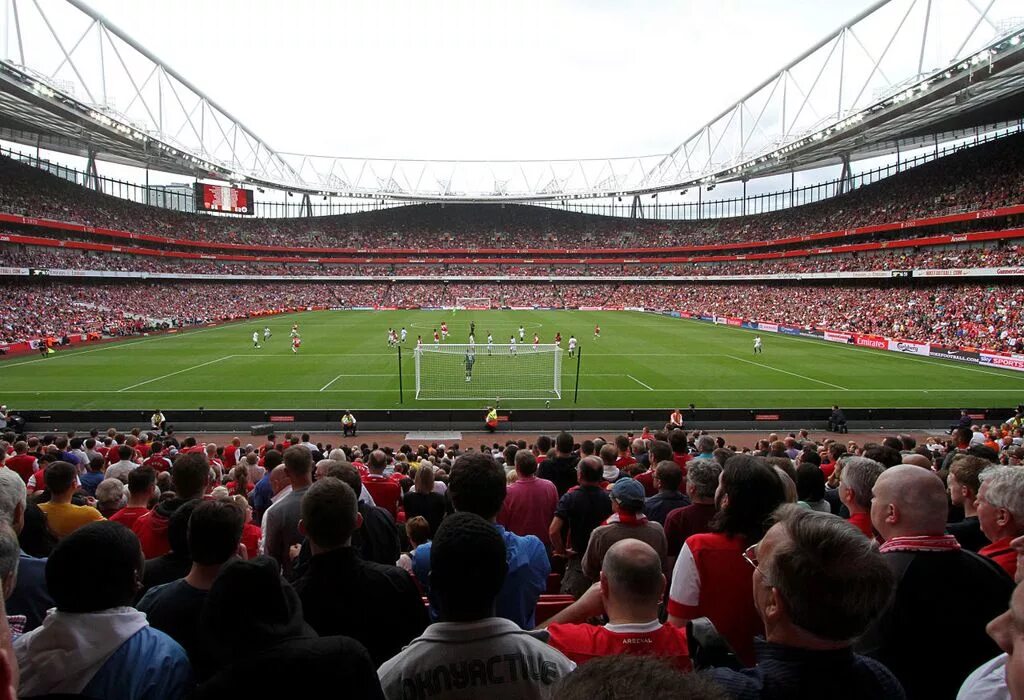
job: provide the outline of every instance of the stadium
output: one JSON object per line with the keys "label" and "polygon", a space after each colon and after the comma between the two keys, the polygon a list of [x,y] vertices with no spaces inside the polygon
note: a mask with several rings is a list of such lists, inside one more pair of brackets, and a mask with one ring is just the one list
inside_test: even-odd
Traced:
{"label": "stadium", "polygon": [[[639,10],[485,3],[473,10],[348,2],[279,16],[271,4],[187,3],[179,10],[68,0],[0,1],[0,468],[0,567],[11,630],[0,625],[0,697],[207,697],[227,693],[270,697],[342,684],[360,697],[670,697],[822,697],[822,685],[867,697],[980,697],[983,680],[1018,699],[1006,646],[984,627],[1006,616],[1024,538],[1024,36],[1024,11],[1012,0],[850,0],[808,15],[783,0],[741,10],[654,3]],[[945,631],[931,623],[951,590],[974,590],[980,604]],[[95,569],[104,571],[105,607],[62,589]],[[296,663],[296,686],[243,673],[255,661]],[[87,672],[39,663],[64,632]],[[952,633],[968,650],[939,670],[924,650]],[[77,615],[118,612],[101,643],[86,639]],[[940,550],[961,552],[915,578],[908,571]],[[371,601],[358,613],[330,596],[336,590]],[[247,612],[279,598],[281,618],[273,621]],[[461,639],[475,639],[479,650],[448,658]],[[374,52],[382,22],[390,26],[388,51]],[[654,80],[686,65],[677,85]],[[759,597],[759,576],[780,603]],[[536,148],[581,148],[577,157]],[[208,18],[188,26],[188,7]]]}

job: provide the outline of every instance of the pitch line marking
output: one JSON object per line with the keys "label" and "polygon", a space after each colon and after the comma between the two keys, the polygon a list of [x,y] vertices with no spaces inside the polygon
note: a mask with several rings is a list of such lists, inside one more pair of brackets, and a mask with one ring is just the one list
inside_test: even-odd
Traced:
{"label": "pitch line marking", "polygon": [[[56,394],[109,394],[113,393],[164,394],[183,394],[196,393],[195,390],[182,389],[166,390],[140,390],[136,391],[91,389],[81,390],[55,389],[5,389],[3,393],[29,395]],[[765,392],[791,393],[796,392],[830,392],[834,390],[823,388],[761,388],[680,387],[676,388],[649,389],[661,393],[676,392],[706,392],[710,393]],[[945,390],[933,389],[925,390],[918,388],[895,389],[891,388],[842,389],[850,393],[900,393],[955,394],[960,395],[967,391],[972,393],[1017,394],[1018,390],[1009,388],[991,389],[951,389]],[[258,394],[319,393],[320,389],[218,389],[218,393],[254,393]],[[635,393],[649,390],[639,389],[593,389],[581,388],[580,393],[609,392],[622,392]],[[377,389],[368,388],[364,389],[333,389],[328,392],[368,393],[380,391]],[[452,397],[447,400],[481,400]]]}
{"label": "pitch line marking", "polygon": [[849,391],[846,388],[829,382],[812,378],[807,376],[746,359],[731,355],[724,356],[738,361],[743,362],[782,373],[845,391]]}
{"label": "pitch line marking", "polygon": [[644,387],[649,391],[654,391],[654,389],[648,385],[632,376],[628,374],[624,376],[626,376],[630,379]]}
{"label": "pitch line marking", "polygon": [[132,389],[186,372],[236,357],[238,355],[228,355],[216,359],[189,367],[132,385],[119,390],[118,393]]}
{"label": "pitch line marking", "polygon": [[319,391],[322,392],[324,391],[333,384],[344,375],[339,375],[323,386]]}

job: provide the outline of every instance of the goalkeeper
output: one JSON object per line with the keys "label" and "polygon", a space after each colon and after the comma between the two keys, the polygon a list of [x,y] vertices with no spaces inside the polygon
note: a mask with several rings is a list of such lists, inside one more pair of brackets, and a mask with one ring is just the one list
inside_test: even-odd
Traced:
{"label": "goalkeeper", "polygon": [[473,366],[475,362],[475,354],[471,348],[466,351],[465,360],[466,375],[465,380],[467,382],[471,382]]}

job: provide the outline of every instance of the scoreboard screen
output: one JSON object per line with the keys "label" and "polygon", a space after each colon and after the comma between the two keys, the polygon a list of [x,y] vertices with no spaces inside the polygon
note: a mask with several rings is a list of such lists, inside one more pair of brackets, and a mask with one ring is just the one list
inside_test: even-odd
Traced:
{"label": "scoreboard screen", "polygon": [[195,198],[197,210],[229,213],[247,215],[254,215],[254,206],[253,191],[249,189],[242,189],[229,186],[221,186],[202,183],[195,183]]}

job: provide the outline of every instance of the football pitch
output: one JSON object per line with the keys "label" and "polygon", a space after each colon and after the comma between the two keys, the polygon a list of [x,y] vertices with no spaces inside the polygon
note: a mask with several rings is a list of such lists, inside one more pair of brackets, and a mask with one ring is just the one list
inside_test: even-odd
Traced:
{"label": "football pitch", "polygon": [[[493,333],[496,347],[508,347],[508,337],[524,326],[527,340],[518,352],[529,353],[535,331],[546,344],[559,332],[565,349],[571,333],[580,341],[579,390],[574,404],[578,362],[563,353],[561,399],[549,398],[551,408],[684,408],[693,402],[698,408],[824,408],[836,403],[844,407],[1010,407],[1024,401],[1024,374],[768,333],[763,334],[764,353],[753,355],[754,331],[636,312],[514,311],[327,311],[264,317],[214,327],[62,350],[46,358],[30,355],[0,361],[0,400],[14,409],[302,409],[396,409],[483,408],[486,398],[416,400],[413,352],[419,334],[427,345],[443,320],[450,326],[449,342],[467,343],[471,321],[475,323],[478,354],[485,353],[486,333]],[[404,401],[400,403],[398,353],[386,345],[388,327],[408,329],[402,364]],[[501,408],[543,408],[546,400],[500,397]],[[515,386],[518,358],[492,359],[505,364],[503,384]],[[298,322],[303,346],[293,354],[288,331]],[[262,348],[253,348],[252,332],[260,332]],[[262,342],[264,325],[274,333],[269,342]],[[601,339],[594,339],[594,324],[601,324]],[[461,366],[452,381],[464,382]]]}

